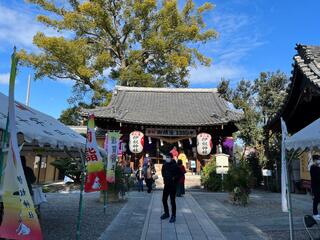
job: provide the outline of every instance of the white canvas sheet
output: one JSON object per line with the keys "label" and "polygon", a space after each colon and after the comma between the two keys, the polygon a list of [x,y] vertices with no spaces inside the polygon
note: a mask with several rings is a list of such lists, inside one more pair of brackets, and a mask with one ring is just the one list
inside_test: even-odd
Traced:
{"label": "white canvas sheet", "polygon": [[[15,102],[16,122],[17,128],[17,132],[21,132],[24,136],[25,141],[30,143],[35,140],[41,146],[49,144],[52,148],[59,148],[61,149],[65,147],[70,148],[78,148],[84,149],[86,141],[85,138],[49,115],[45,114],[18,102]],[[0,92],[0,129],[5,129],[8,109],[8,97]]]}
{"label": "white canvas sheet", "polygon": [[291,149],[296,149],[315,148],[320,147],[320,117],[319,119],[315,121],[287,139],[286,142],[286,149],[290,150]]}

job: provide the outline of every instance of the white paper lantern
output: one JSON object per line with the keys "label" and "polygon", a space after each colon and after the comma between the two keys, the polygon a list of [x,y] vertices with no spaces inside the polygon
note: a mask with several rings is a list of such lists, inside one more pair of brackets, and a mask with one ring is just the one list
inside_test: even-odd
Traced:
{"label": "white paper lantern", "polygon": [[210,134],[206,133],[201,133],[197,135],[197,151],[199,155],[209,155],[212,149],[212,138]]}
{"label": "white paper lantern", "polygon": [[135,131],[130,133],[129,144],[129,148],[132,153],[141,153],[143,151],[144,143],[144,134],[142,132],[138,131]]}

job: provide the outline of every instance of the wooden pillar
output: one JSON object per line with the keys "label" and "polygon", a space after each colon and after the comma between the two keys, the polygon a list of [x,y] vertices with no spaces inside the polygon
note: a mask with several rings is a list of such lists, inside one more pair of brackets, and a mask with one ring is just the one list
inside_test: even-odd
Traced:
{"label": "wooden pillar", "polygon": [[201,168],[200,167],[201,165],[199,157],[197,155],[196,166],[196,170],[197,174],[200,174],[200,170]]}

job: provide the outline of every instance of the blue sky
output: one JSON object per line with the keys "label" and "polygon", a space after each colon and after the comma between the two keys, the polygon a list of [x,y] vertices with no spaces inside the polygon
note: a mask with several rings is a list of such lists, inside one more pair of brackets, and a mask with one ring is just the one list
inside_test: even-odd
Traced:
{"label": "blue sky", "polygon": [[[320,16],[319,12],[320,6],[320,1],[316,0],[300,1],[280,0],[216,0],[211,2],[216,6],[214,10],[205,15],[205,20],[208,25],[219,32],[219,38],[198,48],[213,59],[212,65],[208,68],[200,66],[191,70],[190,81],[190,87],[215,87],[222,77],[230,79],[233,85],[243,78],[251,80],[255,79],[261,71],[271,71],[282,70],[289,76],[292,69],[292,59],[296,52],[294,48],[296,43],[312,45],[320,45]],[[28,50],[37,51],[32,44],[32,37],[38,31],[43,31],[48,34],[55,34],[50,30],[46,29],[36,21],[37,10],[22,0],[0,0],[0,92],[8,94],[8,82],[10,67],[10,57],[14,44],[19,49],[24,48]],[[32,81],[31,92],[30,106],[57,118],[63,109],[68,107],[67,99],[71,96],[71,82],[55,81],[47,79],[39,81]],[[28,74],[33,74],[32,69],[20,68],[16,85],[16,100],[25,102]],[[199,0],[195,2],[199,5],[205,1]]]}

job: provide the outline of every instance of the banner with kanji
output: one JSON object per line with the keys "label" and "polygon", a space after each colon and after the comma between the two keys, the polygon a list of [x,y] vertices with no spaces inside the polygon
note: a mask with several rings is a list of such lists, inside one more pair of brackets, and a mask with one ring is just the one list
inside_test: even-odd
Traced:
{"label": "banner with kanji", "polygon": [[87,174],[84,188],[85,192],[91,192],[96,191],[107,190],[107,185],[105,168],[103,160],[98,148],[97,142],[96,141],[96,137],[94,127],[95,129],[94,115],[90,115],[89,117],[87,129],[87,137],[86,152],[86,156]]}
{"label": "banner with kanji", "polygon": [[14,102],[14,89],[17,63],[17,59],[14,52],[12,56],[12,62],[9,89],[9,96],[8,115],[9,125],[8,129],[9,133],[9,137],[8,148],[3,150],[5,152],[2,164],[4,170],[2,176],[2,197],[4,208],[3,217],[0,228],[0,237],[8,239],[39,240],[43,239],[38,219],[31,196],[29,191],[21,161],[17,138],[16,120]]}
{"label": "banner with kanji", "polygon": [[119,147],[120,137],[120,133],[117,131],[109,131],[106,135],[106,141],[105,148],[107,152],[108,156],[107,169],[107,180],[110,184],[111,183],[115,182],[115,168],[118,156]]}

